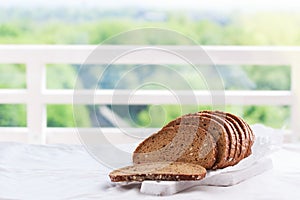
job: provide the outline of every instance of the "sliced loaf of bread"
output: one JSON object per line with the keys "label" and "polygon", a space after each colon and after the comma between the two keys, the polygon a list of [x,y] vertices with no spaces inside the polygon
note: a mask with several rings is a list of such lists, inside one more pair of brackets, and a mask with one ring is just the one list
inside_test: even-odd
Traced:
{"label": "sliced loaf of bread", "polygon": [[111,180],[115,182],[126,181],[161,180],[198,180],[203,178],[206,172],[205,169],[219,169],[237,164],[240,161],[251,154],[251,149],[255,138],[253,132],[248,124],[241,118],[232,114],[219,111],[203,111],[201,112],[184,115],[170,122],[159,131],[149,137],[139,144],[133,154],[133,161],[134,165],[116,170],[110,173]]}

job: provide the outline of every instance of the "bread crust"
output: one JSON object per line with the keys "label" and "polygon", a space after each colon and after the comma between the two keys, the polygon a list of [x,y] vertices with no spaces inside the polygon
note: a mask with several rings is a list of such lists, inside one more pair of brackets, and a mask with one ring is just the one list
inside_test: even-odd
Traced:
{"label": "bread crust", "polygon": [[250,133],[251,135],[250,131],[247,126],[245,122],[239,117],[230,113],[225,113],[229,116],[230,116],[236,120],[242,130],[243,136],[244,136],[242,142],[241,150],[241,154],[238,160],[239,161],[240,161],[244,158],[248,156],[246,156],[248,153],[250,147],[251,149]]}
{"label": "bread crust", "polygon": [[247,154],[246,152],[245,157],[247,157],[252,154],[252,150],[251,148],[254,143],[255,137],[255,136],[252,129],[251,128],[248,123],[246,123],[241,117],[240,119],[244,124],[245,125],[247,130],[249,134],[249,139],[248,137],[249,141],[249,148],[247,150]]}

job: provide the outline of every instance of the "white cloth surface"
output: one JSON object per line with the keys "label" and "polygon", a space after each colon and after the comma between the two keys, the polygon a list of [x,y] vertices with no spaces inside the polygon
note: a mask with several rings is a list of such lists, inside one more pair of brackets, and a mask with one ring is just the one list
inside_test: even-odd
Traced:
{"label": "white cloth surface", "polygon": [[[0,143],[0,199],[27,199],[31,200],[64,199],[112,199],[116,200],[121,199],[154,199],[159,198],[156,196],[151,196],[140,193],[138,185],[117,186],[109,181],[108,174],[111,169],[107,168],[95,160],[86,151],[81,145],[31,145],[15,143]],[[300,193],[299,189],[300,181],[300,144],[294,145],[288,144],[270,155],[273,162],[273,169],[235,185],[227,187],[213,186],[199,186],[191,188],[175,195],[158,197],[161,199],[208,199],[212,200],[219,199],[226,200],[241,199],[245,200],[249,199],[270,200],[300,199]]]}

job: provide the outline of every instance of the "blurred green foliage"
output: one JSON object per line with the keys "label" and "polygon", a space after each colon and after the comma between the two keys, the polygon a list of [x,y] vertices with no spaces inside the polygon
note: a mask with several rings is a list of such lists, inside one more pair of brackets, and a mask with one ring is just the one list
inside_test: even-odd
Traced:
{"label": "blurred green foliage", "polygon": [[26,106],[24,105],[14,105],[0,104],[0,124],[1,126],[14,127],[25,127],[26,125]]}
{"label": "blurred green foliage", "polygon": [[[185,12],[166,12],[163,20],[148,20],[136,18],[134,12],[130,10],[126,11],[129,17],[121,11],[111,11],[107,13],[105,11],[93,10],[86,12],[78,12],[78,10],[64,9],[53,11],[45,9],[35,10],[35,12],[28,12],[23,10],[13,9],[9,11],[0,12],[0,44],[99,44],[116,34],[133,29],[148,27],[167,28],[181,33],[191,38],[201,45],[300,45],[300,15],[288,13],[250,13],[246,14],[236,13],[229,14],[222,18],[216,20],[205,17],[191,20]],[[286,66],[217,66],[224,78],[225,88],[233,90],[245,89],[256,90],[290,90],[290,68]],[[290,107],[264,106],[227,106],[226,110],[242,116],[250,123],[262,123],[277,128],[289,126]],[[182,114],[210,108],[209,106],[187,106],[183,108],[173,105],[165,105],[161,106],[146,106],[136,114],[134,126],[154,126],[158,127]],[[47,88],[52,89],[73,89],[78,68],[70,65],[53,64],[47,67]],[[8,65],[0,67],[0,88],[26,88],[25,74],[25,65]],[[13,106],[8,105],[0,105],[0,126],[26,126],[26,108],[22,105]],[[47,109],[48,115],[48,126],[74,126],[72,105],[48,105]],[[82,118],[77,125],[82,126],[92,126],[88,107],[81,107]],[[200,84],[191,73],[185,70],[186,77],[192,85]],[[164,78],[167,74],[160,74],[158,78]],[[132,79],[132,83],[138,80]],[[165,115],[165,119],[160,118]]]}
{"label": "blurred green foliage", "polygon": [[26,77],[25,73],[26,69],[24,64],[0,64],[0,88],[4,88],[8,89],[15,88],[21,89],[26,88]]}
{"label": "blurred green foliage", "polygon": [[[249,124],[262,123],[268,126],[276,128],[289,128],[290,114],[290,108],[287,106],[226,106],[224,111],[243,117]],[[146,109],[139,113],[138,118],[138,125],[142,127],[161,127],[166,124],[170,121],[184,114],[190,113],[194,113],[203,110],[213,110],[212,106],[208,106],[203,105],[199,106],[190,106],[182,105],[184,106],[172,105],[163,105],[161,106],[150,106]]]}
{"label": "blurred green foliage", "polygon": [[76,106],[76,111],[80,116],[76,118],[76,122],[73,118],[73,116],[74,110],[72,105],[47,105],[47,126],[50,127],[89,127],[92,125],[91,124],[88,107],[84,106]]}

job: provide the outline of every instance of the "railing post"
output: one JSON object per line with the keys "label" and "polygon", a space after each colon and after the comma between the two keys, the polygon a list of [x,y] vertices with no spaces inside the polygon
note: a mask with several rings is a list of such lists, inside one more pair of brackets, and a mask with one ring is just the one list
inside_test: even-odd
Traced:
{"label": "railing post", "polygon": [[45,68],[45,64],[40,62],[32,61],[27,63],[26,69],[27,89],[28,100],[27,101],[27,117],[28,139],[28,143],[42,144],[46,144],[46,108],[42,100],[43,90],[45,89],[46,77]]}
{"label": "railing post", "polygon": [[300,77],[299,79],[300,71],[300,62],[296,62],[298,63],[293,63],[291,67],[291,86],[292,96],[291,115],[291,122],[292,134],[293,140],[299,140],[300,138]]}

